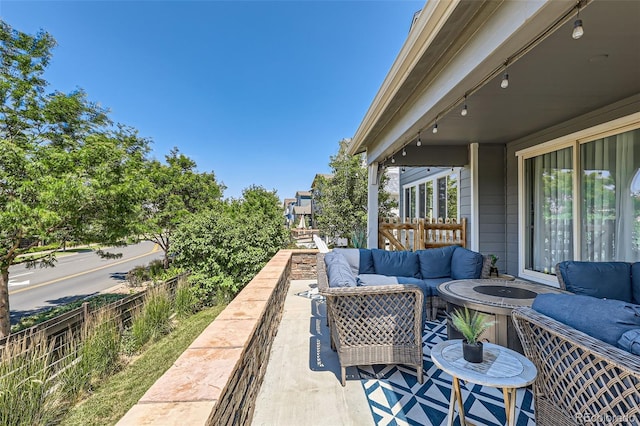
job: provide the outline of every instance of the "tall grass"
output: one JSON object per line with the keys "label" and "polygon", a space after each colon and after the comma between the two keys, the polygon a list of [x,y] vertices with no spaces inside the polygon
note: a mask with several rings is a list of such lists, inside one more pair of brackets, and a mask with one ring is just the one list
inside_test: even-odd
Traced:
{"label": "tall grass", "polygon": [[173,310],[171,299],[165,286],[149,288],[142,309],[138,312],[134,313],[131,327],[126,336],[127,341],[125,342],[126,352],[131,353],[137,352],[140,349],[149,341],[155,341],[166,334],[170,332],[171,328],[170,318]]}
{"label": "tall grass", "polygon": [[0,352],[0,424],[9,426],[18,425],[50,424],[56,423],[67,407],[67,398],[62,388],[56,385],[56,380],[53,379],[55,371],[51,364],[53,349],[52,344],[48,344],[42,334],[22,338],[7,344]]}
{"label": "tall grass", "polygon": [[193,288],[186,279],[181,279],[178,283],[176,290],[174,303],[176,315],[181,319],[189,316],[196,312],[199,304],[199,302],[196,296]]}

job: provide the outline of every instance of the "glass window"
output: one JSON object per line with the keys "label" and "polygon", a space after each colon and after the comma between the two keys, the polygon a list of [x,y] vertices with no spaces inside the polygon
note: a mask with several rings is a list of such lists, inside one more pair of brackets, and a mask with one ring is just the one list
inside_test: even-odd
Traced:
{"label": "glass window", "polygon": [[526,220],[525,243],[527,250],[524,268],[545,273],[553,273],[556,264],[561,261],[573,259],[573,175],[572,154],[573,148],[569,147],[564,149],[527,159],[525,163],[525,186],[527,194],[525,216]]}
{"label": "glass window", "polygon": [[446,207],[447,203],[447,177],[437,179],[438,191],[438,218],[445,218],[447,211]]}
{"label": "glass window", "polygon": [[404,216],[405,218],[409,216],[410,208],[410,188],[406,188],[404,192]]}
{"label": "glass window", "polygon": [[410,189],[410,203],[409,208],[410,206],[409,213],[409,218],[412,219],[416,217],[416,188],[417,187],[413,186]]}
{"label": "glass window", "polygon": [[458,219],[458,183],[457,174],[453,173],[447,177],[447,218]]}
{"label": "glass window", "polygon": [[418,208],[419,218],[425,218],[426,208],[425,204],[426,190],[426,183],[422,183],[418,185],[418,204],[419,204]]}
{"label": "glass window", "polygon": [[425,205],[426,205],[426,216],[429,220],[433,218],[433,181],[428,181],[426,184]]}
{"label": "glass window", "polygon": [[640,162],[640,129],[581,144],[580,148],[582,205],[581,212],[581,259],[588,261],[640,261],[640,180],[639,176]]}

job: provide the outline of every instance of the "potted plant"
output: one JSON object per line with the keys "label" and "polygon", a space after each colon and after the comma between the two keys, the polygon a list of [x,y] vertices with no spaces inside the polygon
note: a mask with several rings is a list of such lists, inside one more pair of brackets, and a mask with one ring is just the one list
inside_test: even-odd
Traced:
{"label": "potted plant", "polygon": [[490,254],[489,257],[491,263],[490,264],[490,269],[489,276],[492,276],[495,272],[496,277],[499,277],[499,273],[496,264],[499,259],[500,258],[493,254]]}
{"label": "potted plant", "polygon": [[494,324],[496,321],[488,321],[485,315],[475,310],[472,314],[467,307],[463,311],[458,309],[449,315],[452,326],[461,333],[464,339],[462,344],[463,350],[463,357],[466,361],[474,363],[481,363],[483,360],[483,344],[478,340],[482,333]]}

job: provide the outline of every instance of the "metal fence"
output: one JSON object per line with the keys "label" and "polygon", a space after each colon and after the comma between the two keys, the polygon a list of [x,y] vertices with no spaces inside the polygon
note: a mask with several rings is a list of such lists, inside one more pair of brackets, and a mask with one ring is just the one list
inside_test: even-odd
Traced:
{"label": "metal fence", "polygon": [[[148,289],[125,297],[116,301],[90,311],[90,306],[87,301],[80,307],[43,322],[0,339],[0,349],[11,342],[19,342],[25,339],[29,340],[37,336],[39,340],[42,339],[55,350],[59,349],[65,342],[65,336],[72,335],[78,337],[84,325],[94,314],[98,314],[101,310],[108,311],[113,311],[121,326],[125,327],[129,325],[134,312],[141,307],[144,302]],[[164,287],[168,290],[170,297],[174,297],[178,283],[189,274],[184,273],[155,286],[155,288]]]}

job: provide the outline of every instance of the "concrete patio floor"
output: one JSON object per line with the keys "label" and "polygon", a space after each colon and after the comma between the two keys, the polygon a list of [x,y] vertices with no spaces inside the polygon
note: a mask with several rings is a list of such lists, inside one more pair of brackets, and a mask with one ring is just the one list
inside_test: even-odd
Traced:
{"label": "concrete patio floor", "polygon": [[[413,368],[402,366],[366,366],[347,368],[347,380],[345,388],[340,385],[340,370],[337,354],[330,348],[329,331],[326,325],[326,306],[323,300],[315,300],[298,294],[316,288],[316,280],[296,280],[291,282],[285,303],[282,320],[273,343],[263,383],[257,397],[252,424],[258,426],[297,426],[386,425],[397,424],[446,425],[451,388],[451,377],[437,368],[429,358],[430,347],[446,338],[446,327],[441,320],[425,324],[425,383],[418,385]],[[496,426],[506,422],[502,390],[464,383],[462,389],[467,418],[477,425]],[[533,397],[530,390],[519,389],[516,399],[518,426],[534,426]]]}
{"label": "concrete patio floor", "polygon": [[279,330],[274,340],[264,380],[257,398],[252,424],[261,426],[270,425],[286,426],[303,425],[325,425],[329,426],[350,425],[374,425],[374,420],[360,379],[356,377],[357,371],[356,367],[347,369],[347,382],[345,388],[340,385],[340,369],[336,353],[331,350],[324,303],[297,295],[316,286],[316,280],[293,280],[290,285]]}

